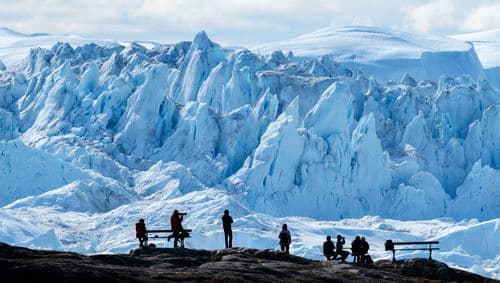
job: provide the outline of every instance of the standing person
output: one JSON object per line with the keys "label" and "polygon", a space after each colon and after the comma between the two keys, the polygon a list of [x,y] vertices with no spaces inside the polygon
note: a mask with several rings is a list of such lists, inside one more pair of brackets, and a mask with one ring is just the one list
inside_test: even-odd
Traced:
{"label": "standing person", "polygon": [[[368,242],[366,241],[365,237],[361,237],[360,246],[361,262],[366,263],[370,263],[368,262],[372,260],[371,259],[371,257],[366,254],[368,254],[369,246]],[[368,260],[369,257],[370,259],[371,260]]]}
{"label": "standing person", "polygon": [[178,242],[180,237],[183,230],[182,223],[183,219],[183,215],[179,214],[178,210],[175,210],[170,218],[170,223],[171,225],[172,235],[167,237],[169,241],[173,236],[174,240],[174,248],[178,247]]}
{"label": "standing person", "polygon": [[345,259],[348,257],[349,253],[349,252],[343,250],[343,246],[345,243],[345,238],[340,235],[337,235],[337,239],[336,248],[337,256],[338,254],[341,258],[342,262],[345,262]]}
{"label": "standing person", "polygon": [[323,253],[327,260],[333,260],[335,257],[335,245],[331,239],[331,236],[327,236],[326,239],[326,240],[323,245]]}
{"label": "standing person", "polygon": [[279,242],[281,249],[282,252],[287,252],[285,253],[289,254],[289,248],[292,241],[290,232],[289,231],[287,228],[287,224],[283,224],[281,232],[279,234],[279,238],[280,242]]}
{"label": "standing person", "polygon": [[146,228],[144,219],[141,218],[137,224],[136,222],[136,237],[139,241],[140,243],[139,247],[141,248],[145,247],[144,246],[145,241],[147,244],[147,230]]}
{"label": "standing person", "polygon": [[225,244],[226,249],[228,248],[232,248],[232,237],[233,239],[232,231],[232,227],[233,220],[231,216],[229,214],[229,210],[225,209],[227,210],[224,210],[224,215],[222,216],[223,230],[224,230]]}
{"label": "standing person", "polygon": [[356,236],[354,240],[353,240],[351,244],[351,248],[353,259],[353,263],[360,263],[361,261],[361,241],[360,236]]}

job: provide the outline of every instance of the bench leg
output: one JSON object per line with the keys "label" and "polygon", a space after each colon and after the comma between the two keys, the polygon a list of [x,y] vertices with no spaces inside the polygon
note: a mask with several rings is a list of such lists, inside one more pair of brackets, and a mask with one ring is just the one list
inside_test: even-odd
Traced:
{"label": "bench leg", "polygon": [[393,255],[392,262],[395,263],[396,261],[395,254],[395,250],[392,250]]}

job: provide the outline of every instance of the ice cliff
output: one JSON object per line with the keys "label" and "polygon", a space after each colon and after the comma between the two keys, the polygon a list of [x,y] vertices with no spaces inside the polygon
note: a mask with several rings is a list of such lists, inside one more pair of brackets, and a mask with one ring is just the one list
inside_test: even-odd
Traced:
{"label": "ice cliff", "polygon": [[[33,49],[19,70],[0,70],[0,136],[3,206],[24,197],[43,197],[45,192],[68,184],[75,180],[92,180],[95,185],[112,182],[121,189],[119,195],[151,192],[143,178],[148,170],[155,170],[156,174],[171,174],[170,166],[160,165],[172,162],[190,176],[198,189],[216,187],[225,191],[253,210],[278,216],[299,215],[330,219],[376,215],[402,219],[423,219],[443,217],[492,219],[500,216],[499,185],[500,137],[496,134],[500,129],[500,95],[486,80],[475,81],[468,76],[452,77],[442,75],[436,82],[429,80],[419,81],[406,74],[399,83],[377,81],[376,76],[367,77],[360,72],[339,67],[332,56],[298,58],[276,51],[266,55],[259,55],[247,50],[225,50],[201,32],[191,41],[147,49],[137,44],[109,47],[88,44],[75,48],[66,43],[58,43],[50,49]],[[62,168],[43,182],[44,168]],[[87,186],[74,184],[70,190],[88,190]]]}

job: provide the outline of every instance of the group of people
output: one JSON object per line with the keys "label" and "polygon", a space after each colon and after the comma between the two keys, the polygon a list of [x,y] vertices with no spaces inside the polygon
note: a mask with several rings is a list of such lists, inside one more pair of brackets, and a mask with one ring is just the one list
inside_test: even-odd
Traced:
{"label": "group of people", "polygon": [[[345,242],[345,238],[341,235],[337,235],[337,240],[336,244],[332,241],[331,236],[327,236],[326,240],[323,245],[323,253],[327,260],[339,259],[344,262],[350,253],[344,249]],[[372,263],[372,258],[368,255],[369,245],[365,238],[365,237],[356,236],[356,238],[352,241],[351,246],[351,250],[353,258],[353,263],[365,263],[369,264]]]}
{"label": "group of people", "polygon": [[[335,244],[332,240],[331,236],[327,236],[326,240],[323,244],[323,253],[327,260],[341,259],[344,263],[350,253],[344,249],[345,239],[342,235],[337,235],[337,240]],[[351,243],[351,250],[354,263],[372,263],[371,257],[368,255],[369,245],[364,237],[357,236]],[[178,242],[189,236],[183,228],[182,223],[184,219],[185,213],[180,213],[175,209],[170,218],[171,232],[173,233],[167,237],[168,241],[174,238],[174,248],[178,246]],[[232,227],[233,220],[229,213],[229,210],[225,209],[221,219],[224,233],[225,245],[226,248],[232,248],[232,242],[233,238]],[[279,244],[282,252],[289,254],[292,238],[289,230],[287,224],[283,224],[280,232],[278,236],[279,240]],[[144,219],[140,219],[136,226],[136,236],[139,241],[140,248],[144,247],[144,244],[147,243],[147,231]]]}
{"label": "group of people", "polygon": [[[174,210],[170,218],[171,234],[166,238],[169,242],[173,237],[174,241],[173,245],[175,249],[180,244],[178,243],[183,241],[189,234],[183,227],[182,223],[186,214],[187,213],[181,213],[177,210]],[[223,228],[225,236],[225,244],[226,248],[232,248],[232,227],[233,219],[229,214],[229,210],[225,209],[222,219]],[[139,247],[143,248],[147,242],[148,238],[148,231],[146,227],[144,219],[141,218],[137,224],[136,222],[136,237],[139,241]]]}
{"label": "group of people", "polygon": [[[170,218],[171,232],[173,233],[166,238],[169,242],[173,237],[174,241],[174,248],[178,247],[179,242],[181,242],[184,238],[188,236],[188,233],[184,229],[182,225],[182,221],[184,220],[185,213],[181,213],[180,214],[178,210],[174,210],[172,214]],[[143,248],[145,244],[148,240],[147,231],[144,219],[141,218],[137,224],[136,222],[136,237],[139,241],[139,248]]]}

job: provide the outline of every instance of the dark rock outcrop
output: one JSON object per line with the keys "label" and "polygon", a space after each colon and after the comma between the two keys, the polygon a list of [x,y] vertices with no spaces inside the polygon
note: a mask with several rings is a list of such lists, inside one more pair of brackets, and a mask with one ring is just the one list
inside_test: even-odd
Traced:
{"label": "dark rock outcrop", "polygon": [[497,282],[477,275],[452,269],[440,262],[417,259],[396,262],[381,261],[374,265],[366,266],[334,262],[323,262],[311,260],[270,250],[262,250],[238,248],[216,251],[152,248],[134,250],[128,255],[101,255],[87,256],[66,252],[40,251],[0,244],[0,268],[3,282],[204,282],[422,282],[429,282],[441,280],[452,280],[460,282]]}

